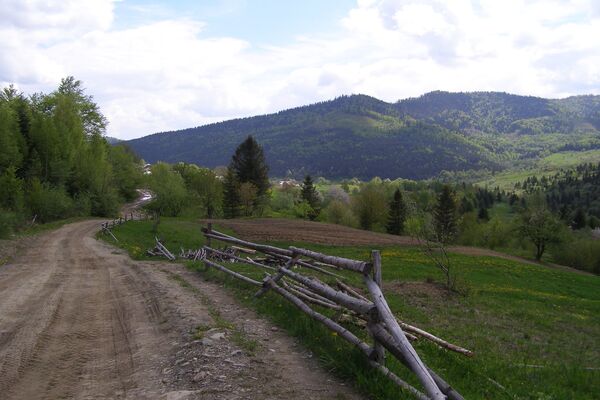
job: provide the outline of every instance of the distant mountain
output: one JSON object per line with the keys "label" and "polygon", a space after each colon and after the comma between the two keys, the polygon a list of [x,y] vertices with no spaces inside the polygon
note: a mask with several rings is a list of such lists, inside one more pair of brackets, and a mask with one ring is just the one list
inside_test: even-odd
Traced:
{"label": "distant mountain", "polygon": [[253,135],[263,145],[272,176],[311,174],[333,178],[350,177],[369,178],[375,176],[394,178],[399,177],[418,179],[436,176],[442,171],[501,170],[518,160],[534,159],[554,152],[600,148],[600,96],[581,96],[555,100],[493,92],[458,93],[432,92],[419,97],[403,100],[392,104],[364,95],[343,96],[333,100],[261,116],[233,120],[177,131],[159,133],[126,142],[130,147],[147,161],[191,162],[210,167],[227,164],[236,146],[248,135]]}
{"label": "distant mountain", "polygon": [[112,145],[118,144],[124,141],[121,139],[116,138],[107,136],[105,138],[108,143]]}

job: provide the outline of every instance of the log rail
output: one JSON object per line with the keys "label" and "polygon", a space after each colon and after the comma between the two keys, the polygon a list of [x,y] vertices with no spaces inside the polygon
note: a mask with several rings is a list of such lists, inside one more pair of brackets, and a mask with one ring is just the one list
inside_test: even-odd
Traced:
{"label": "log rail", "polygon": [[[416,398],[423,400],[463,400],[462,396],[443,379],[423,362],[409,341],[419,338],[429,340],[441,347],[471,357],[472,352],[397,319],[390,309],[382,290],[382,278],[381,257],[379,251],[373,250],[369,261],[361,261],[328,255],[296,247],[282,248],[249,242],[214,230],[211,223],[202,230],[207,240],[207,245],[203,247],[209,255],[221,252],[211,246],[212,241],[220,241],[277,258],[281,262],[275,267],[265,265],[250,258],[233,257],[236,261],[266,270],[264,279],[260,282],[210,260],[206,257],[203,261],[206,268],[213,268],[260,288],[254,297],[259,297],[270,291],[281,296],[311,318],[319,322],[361,351],[366,357],[366,362]],[[343,312],[354,320],[362,323],[371,339],[372,345],[366,342],[338,322],[314,309],[309,304],[336,311],[338,315]],[[421,391],[401,379],[385,366],[385,356],[394,357],[416,375],[422,387]],[[361,275],[368,292],[364,296],[358,290],[343,282],[343,277],[329,270],[354,272]],[[337,289],[313,276],[306,276],[301,273],[303,267],[325,275],[336,277]]]}

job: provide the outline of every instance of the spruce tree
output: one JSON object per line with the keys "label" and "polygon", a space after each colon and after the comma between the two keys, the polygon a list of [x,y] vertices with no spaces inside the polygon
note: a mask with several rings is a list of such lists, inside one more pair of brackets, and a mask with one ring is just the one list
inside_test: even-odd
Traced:
{"label": "spruce tree", "polygon": [[438,197],[438,202],[434,211],[434,226],[436,238],[440,243],[446,244],[452,241],[457,232],[457,206],[453,190],[448,185],[444,185],[442,191]]}
{"label": "spruce tree", "polygon": [[268,167],[266,163],[262,147],[258,144],[254,138],[250,135],[237,148],[232,158],[230,167],[235,174],[237,179],[240,184],[250,182],[258,189],[257,198],[263,198],[266,194],[270,186],[268,176]]}
{"label": "spruce tree", "polygon": [[390,203],[388,221],[386,228],[388,233],[392,234],[399,235],[403,234],[404,230],[404,226],[407,216],[407,208],[402,195],[400,189],[396,189],[392,202]]}
{"label": "spruce tree", "polygon": [[227,170],[223,184],[223,211],[225,218],[235,218],[239,216],[241,207],[240,184],[233,169],[230,166]]}
{"label": "spruce tree", "polygon": [[478,212],[478,219],[481,220],[488,221],[489,219],[489,214],[487,208],[483,207],[481,207]]}
{"label": "spruce tree", "polygon": [[319,196],[315,187],[314,186],[312,179],[310,175],[306,175],[302,185],[301,192],[301,198],[309,204],[312,210],[312,211],[308,213],[309,220],[315,220],[321,212]]}
{"label": "spruce tree", "polygon": [[587,224],[587,220],[585,212],[580,208],[578,208],[575,213],[571,222],[571,225],[572,229],[577,230],[584,228]]}

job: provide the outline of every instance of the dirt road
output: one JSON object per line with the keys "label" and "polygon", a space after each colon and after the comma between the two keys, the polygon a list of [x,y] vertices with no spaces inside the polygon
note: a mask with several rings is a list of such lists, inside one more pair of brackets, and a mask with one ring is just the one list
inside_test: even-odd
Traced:
{"label": "dirt road", "polygon": [[190,399],[360,399],[348,386],[321,370],[312,356],[291,339],[249,311],[242,308],[219,287],[178,265],[152,262],[136,262],[108,245],[93,239],[100,221],[85,221],[64,226],[56,231],[43,234],[31,243],[31,247],[8,264],[0,267],[0,398],[5,399]]}

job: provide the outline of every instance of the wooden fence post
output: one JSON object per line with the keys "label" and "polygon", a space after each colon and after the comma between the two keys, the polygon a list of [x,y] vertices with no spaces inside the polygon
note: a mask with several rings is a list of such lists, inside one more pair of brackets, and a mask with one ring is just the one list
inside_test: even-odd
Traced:
{"label": "wooden fence post", "polygon": [[[212,234],[212,224],[210,221],[207,225],[207,233]],[[206,246],[211,247],[211,237],[206,237]]]}
{"label": "wooden fence post", "polygon": [[[372,250],[371,255],[371,260],[373,267],[373,277],[379,288],[383,290],[382,283],[382,276],[381,255],[379,250]],[[372,356],[371,358],[378,363],[384,365],[385,359],[385,348],[373,337],[374,343]],[[375,318],[371,317],[368,325],[381,323],[381,321],[377,320],[372,320]]]}
{"label": "wooden fence post", "polygon": [[[206,242],[206,246],[210,248],[212,247],[211,244],[211,237],[209,236],[205,236]],[[212,234],[212,224],[213,223],[209,222],[207,224],[207,233]],[[205,263],[204,266],[205,264],[204,272],[208,271],[209,267],[209,265]]]}

